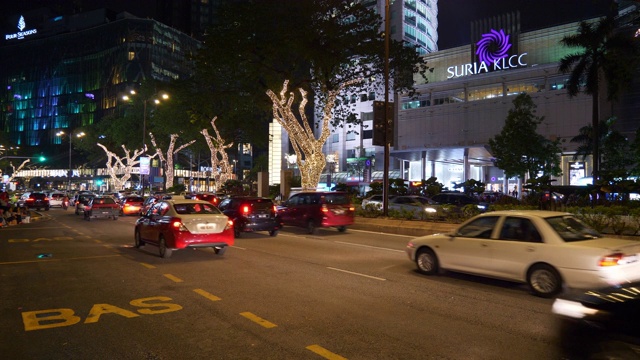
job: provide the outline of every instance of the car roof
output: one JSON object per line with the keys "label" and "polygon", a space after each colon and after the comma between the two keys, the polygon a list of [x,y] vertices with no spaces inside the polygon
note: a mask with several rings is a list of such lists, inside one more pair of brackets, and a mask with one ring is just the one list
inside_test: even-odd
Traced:
{"label": "car roof", "polygon": [[498,211],[493,211],[482,214],[478,216],[506,216],[519,216],[531,216],[543,218],[562,216],[573,216],[573,214],[565,212],[554,211],[542,210],[502,210]]}

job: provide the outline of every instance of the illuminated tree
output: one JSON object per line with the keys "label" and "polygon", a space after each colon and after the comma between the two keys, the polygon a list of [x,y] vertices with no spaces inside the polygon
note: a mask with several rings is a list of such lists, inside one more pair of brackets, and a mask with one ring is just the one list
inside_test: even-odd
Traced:
{"label": "illuminated tree", "polygon": [[161,148],[158,146],[152,133],[149,133],[151,140],[152,144],[156,150],[156,154],[162,162],[166,176],[166,181],[165,188],[169,188],[173,187],[174,183],[174,155],[178,153],[178,152],[194,143],[197,140],[193,140],[174,149],[176,141],[179,136],[178,134],[170,134],[170,142],[166,154],[166,158],[163,153]]}
{"label": "illuminated tree", "polygon": [[316,189],[319,180],[326,163],[325,155],[322,151],[323,146],[330,134],[330,129],[329,125],[332,118],[332,112],[336,98],[342,89],[360,80],[353,80],[342,84],[335,90],[327,92],[327,100],[324,104],[321,132],[317,140],[305,114],[305,107],[307,103],[307,92],[300,87],[299,91],[302,98],[298,107],[298,116],[291,107],[296,99],[293,92],[287,94],[288,80],[285,80],[279,97],[269,89],[267,93],[273,103],[273,116],[287,132],[295,152],[303,189]]}
{"label": "illuminated tree", "polygon": [[10,165],[13,171],[11,176],[8,181],[9,182],[13,181],[13,180],[17,173],[23,169],[26,165],[28,163],[32,160],[28,159],[26,160],[24,160],[17,168],[14,166],[12,162],[10,162]]}
{"label": "illuminated tree", "polygon": [[[132,155],[131,152],[125,145],[122,145],[125,155],[124,157],[119,157],[116,153],[109,151],[101,142],[96,144],[103,149],[107,156],[107,160],[106,164],[108,173],[114,185],[114,188],[119,190],[124,189],[125,184],[131,177],[132,168],[141,163],[139,158],[147,149],[136,149]],[[149,158],[153,158],[158,155],[155,154]]]}
{"label": "illuminated tree", "polygon": [[234,145],[231,143],[225,145],[225,141],[221,136],[219,131],[215,123],[218,117],[214,117],[211,121],[211,125],[213,128],[216,135],[215,138],[209,134],[207,129],[203,129],[201,132],[204,137],[211,153],[211,158],[212,176],[217,188],[218,184],[223,184],[228,180],[233,178],[233,169],[231,168],[226,150]]}

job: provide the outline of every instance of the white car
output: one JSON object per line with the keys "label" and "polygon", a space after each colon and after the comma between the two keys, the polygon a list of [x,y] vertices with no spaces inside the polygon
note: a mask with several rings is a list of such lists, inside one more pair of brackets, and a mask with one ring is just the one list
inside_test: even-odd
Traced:
{"label": "white car", "polygon": [[580,221],[570,213],[528,210],[524,211],[498,211],[481,214],[468,220],[451,233],[425,236],[410,240],[406,249],[409,258],[416,263],[419,272],[429,275],[436,274],[442,269],[523,283],[527,283],[535,296],[550,297],[562,291],[564,287],[581,289],[626,283],[640,279],[640,241],[604,237]]}
{"label": "white car", "polygon": [[55,192],[53,193],[46,194],[49,198],[50,203],[50,207],[63,207],[62,201],[65,195],[66,194],[62,193]]}

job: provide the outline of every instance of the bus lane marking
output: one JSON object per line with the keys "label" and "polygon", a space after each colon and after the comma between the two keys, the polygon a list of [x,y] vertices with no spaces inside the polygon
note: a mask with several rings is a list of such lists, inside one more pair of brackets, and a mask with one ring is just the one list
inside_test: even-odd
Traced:
{"label": "bus lane marking", "polygon": [[183,280],[171,274],[163,274],[165,277],[177,283],[182,282],[183,282]]}
{"label": "bus lane marking", "polygon": [[277,325],[266,320],[250,312],[241,312],[240,315],[262,326],[266,328],[272,328],[277,327]]}
{"label": "bus lane marking", "polygon": [[[162,314],[182,310],[183,306],[173,303],[169,303],[174,299],[164,296],[156,296],[131,300],[129,304],[134,307],[136,312],[113,305],[104,303],[93,305],[83,323],[88,324],[99,322],[102,315],[111,314],[117,315],[127,318],[134,318],[143,315],[149,315]],[[74,325],[80,323],[82,319],[80,316],[76,315],[73,309],[65,308],[52,309],[32,311],[26,311],[21,313],[25,331],[40,330]]]}
{"label": "bus lane marking", "polygon": [[222,299],[202,289],[194,289],[193,291],[202,296],[212,301],[219,301]]}
{"label": "bus lane marking", "polygon": [[305,348],[326,359],[333,360],[347,360],[347,358],[343,357],[328,350],[318,345],[310,345]]}

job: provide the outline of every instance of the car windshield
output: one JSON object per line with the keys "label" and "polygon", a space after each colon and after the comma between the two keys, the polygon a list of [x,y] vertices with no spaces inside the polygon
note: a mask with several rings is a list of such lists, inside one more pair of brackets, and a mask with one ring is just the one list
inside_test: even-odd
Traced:
{"label": "car windshield", "polygon": [[569,242],[587,240],[603,237],[596,231],[572,216],[559,216],[557,217],[551,217],[545,219],[564,241]]}
{"label": "car windshield", "polygon": [[349,197],[344,194],[328,194],[324,195],[324,203],[329,204],[339,205],[343,205],[350,204],[350,200]]}
{"label": "car windshield", "polygon": [[141,197],[130,197],[126,199],[125,202],[142,202],[145,200]]}
{"label": "car windshield", "polygon": [[214,206],[210,204],[194,203],[182,203],[178,204],[174,204],[174,208],[177,214],[221,214],[220,210]]}

